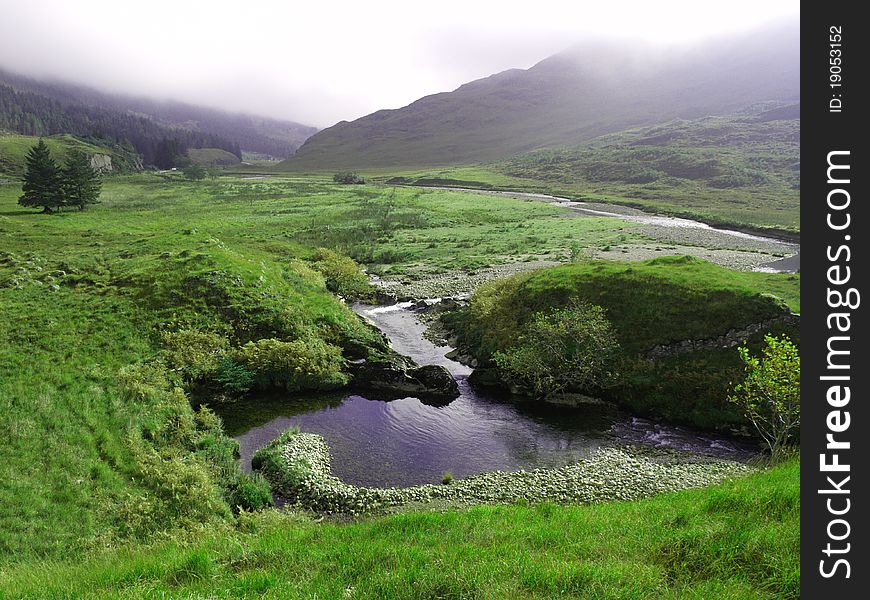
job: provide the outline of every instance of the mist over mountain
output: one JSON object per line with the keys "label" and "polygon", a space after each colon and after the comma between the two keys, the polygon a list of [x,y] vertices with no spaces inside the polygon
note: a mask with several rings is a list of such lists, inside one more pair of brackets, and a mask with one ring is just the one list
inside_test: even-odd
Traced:
{"label": "mist over mountain", "polygon": [[162,139],[177,140],[181,149],[209,147],[219,148],[240,156],[241,151],[256,152],[283,159],[292,154],[317,128],[290,121],[219,110],[170,100],[162,101],[133,96],[108,94],[88,87],[62,81],[43,81],[0,70],[0,127],[28,135],[48,135],[70,133],[85,137],[112,139],[119,142],[129,142],[144,158],[146,163],[152,163]]}
{"label": "mist over mountain", "polygon": [[755,103],[772,100],[799,102],[799,33],[792,21],[745,34],[667,52],[653,47],[621,45],[615,42],[581,44],[539,62],[528,70],[512,69],[465,84],[453,91],[426,96],[401,109],[379,111],[351,122],[341,122],[310,137],[282,167],[291,170],[464,164],[497,159],[540,148],[578,144],[608,133],[677,118],[689,119],[728,113]]}

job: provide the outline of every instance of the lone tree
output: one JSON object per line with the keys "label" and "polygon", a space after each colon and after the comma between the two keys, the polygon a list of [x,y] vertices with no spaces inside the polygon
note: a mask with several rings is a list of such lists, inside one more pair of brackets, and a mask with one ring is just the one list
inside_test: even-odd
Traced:
{"label": "lone tree", "polygon": [[19,198],[18,204],[27,207],[42,207],[44,213],[50,213],[55,209],[60,207],[64,201],[61,185],[61,172],[56,162],[52,159],[48,147],[41,138],[37,145],[31,148],[26,157],[27,166],[22,187],[23,194]]}
{"label": "lone tree", "polygon": [[765,336],[765,346],[760,357],[752,357],[745,345],[738,349],[746,374],[744,381],[736,385],[729,400],[739,406],[764,440],[773,454],[783,446],[800,426],[800,359],[797,348],[787,336],[776,337],[769,334]]}
{"label": "lone tree", "polygon": [[492,356],[509,383],[538,397],[548,397],[566,390],[581,391],[593,390],[608,384],[614,378],[619,346],[614,331],[601,306],[575,300],[568,307],[534,315],[515,345],[504,351],[497,352]]}
{"label": "lone tree", "polygon": [[99,173],[92,167],[89,158],[84,153],[76,151],[69,155],[62,173],[62,180],[61,184],[63,200],[66,205],[75,206],[82,210],[89,204],[98,203],[101,190],[101,181]]}

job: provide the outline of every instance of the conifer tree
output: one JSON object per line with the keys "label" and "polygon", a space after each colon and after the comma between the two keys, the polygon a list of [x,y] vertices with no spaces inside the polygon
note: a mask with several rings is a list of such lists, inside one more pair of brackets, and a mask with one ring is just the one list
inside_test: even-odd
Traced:
{"label": "conifer tree", "polygon": [[30,149],[26,157],[27,167],[22,188],[23,193],[18,200],[19,205],[27,207],[42,207],[44,213],[49,213],[63,204],[63,198],[61,184],[60,169],[55,161],[51,158],[49,148],[41,138],[37,145]]}
{"label": "conifer tree", "polygon": [[99,173],[91,166],[89,158],[83,152],[73,151],[69,155],[62,173],[62,183],[63,199],[68,206],[75,206],[82,210],[89,204],[97,203],[101,190],[101,181]]}

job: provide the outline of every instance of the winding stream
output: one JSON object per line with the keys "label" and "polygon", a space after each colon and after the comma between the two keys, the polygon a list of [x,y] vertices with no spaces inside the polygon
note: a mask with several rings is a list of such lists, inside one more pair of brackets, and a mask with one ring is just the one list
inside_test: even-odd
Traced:
{"label": "winding stream", "polygon": [[409,302],[387,306],[354,305],[353,310],[383,330],[396,350],[411,357],[420,364],[443,364],[457,379],[461,395],[446,406],[432,406],[411,397],[386,402],[375,395],[347,393],[259,398],[220,409],[228,433],[239,440],[243,470],[249,470],[252,454],[291,426],[322,435],[331,448],[333,473],[348,483],[369,486],[403,486],[439,482],[446,471],[459,478],[494,470],[508,471],[567,465],[587,456],[601,446],[630,443],[685,450],[712,456],[742,460],[754,455],[754,446],[685,428],[667,426],[643,419],[627,417],[608,405],[589,404],[578,409],[490,396],[472,389],[466,380],[471,369],[443,356],[451,348],[437,346],[423,337],[424,326],[419,322]]}
{"label": "winding stream", "polygon": [[[756,454],[754,445],[721,436],[626,415],[606,404],[590,404],[575,408],[491,396],[472,388],[466,380],[473,369],[444,357],[452,348],[435,345],[424,337],[425,326],[417,319],[415,304],[404,302],[385,306],[353,305],[354,310],[386,334],[395,350],[414,359],[420,365],[443,365],[457,380],[461,396],[446,405],[434,406],[412,397],[389,401],[370,392],[296,396],[280,395],[253,399],[220,409],[228,433],[240,442],[242,468],[248,472],[254,452],[292,426],[322,435],[331,448],[333,473],[348,483],[367,486],[404,486],[439,482],[446,471],[458,478],[495,470],[507,471],[566,465],[588,456],[601,446],[631,444],[681,450],[714,457],[745,460]],[[502,194],[544,201],[587,215],[613,217],[641,224],[651,233],[665,236],[685,235],[688,230],[700,243],[710,245],[748,244],[750,249],[784,256],[755,270],[796,272],[800,267],[800,244],[738,231],[715,228],[698,221],[652,214],[617,205],[593,204],[540,194],[470,190],[461,191],[488,194]]]}

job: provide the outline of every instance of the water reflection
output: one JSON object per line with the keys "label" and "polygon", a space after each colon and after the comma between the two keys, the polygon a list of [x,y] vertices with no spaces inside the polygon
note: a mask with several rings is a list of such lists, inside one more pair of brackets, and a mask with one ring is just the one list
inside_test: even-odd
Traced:
{"label": "water reflection", "polygon": [[449,405],[437,407],[424,404],[414,397],[385,402],[356,395],[297,399],[259,398],[222,408],[219,412],[224,420],[227,432],[239,441],[243,469],[250,470],[250,459],[254,452],[292,426],[324,436],[331,449],[333,473],[345,481],[361,485],[400,486],[437,482],[446,470],[458,478],[494,470],[513,470],[560,466],[586,457],[601,445],[612,442],[611,427],[619,417],[611,408],[594,405],[581,409],[527,403],[499,402],[477,395],[462,381],[462,395]]}

